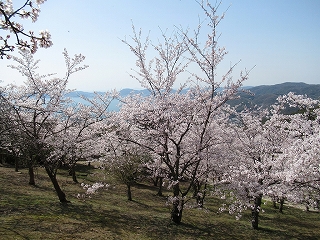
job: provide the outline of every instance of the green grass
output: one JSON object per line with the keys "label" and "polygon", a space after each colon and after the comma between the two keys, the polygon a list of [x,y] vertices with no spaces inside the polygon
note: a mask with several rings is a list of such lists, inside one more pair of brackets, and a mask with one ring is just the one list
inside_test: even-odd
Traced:
{"label": "green grass", "polygon": [[[207,210],[191,208],[186,208],[183,213],[182,224],[176,225],[170,221],[170,206],[166,206],[166,198],[156,196],[157,189],[148,184],[140,184],[132,188],[132,192],[134,201],[127,201],[125,193],[125,186],[112,183],[108,190],[103,190],[89,198],[82,200],[77,199],[76,194],[85,192],[79,184],[74,184],[65,171],[60,171],[58,178],[60,184],[72,204],[64,205],[60,204],[51,184],[43,169],[39,168],[36,171],[36,186],[28,186],[28,170],[21,169],[21,173],[16,173],[13,168],[0,167],[0,239],[140,239],[244,239],[320,239],[320,225],[318,212],[306,212],[291,206],[286,206],[282,215],[273,209],[270,202],[264,205],[265,212],[260,215],[260,230],[252,230],[250,222],[250,212],[245,213],[242,219],[238,221],[232,215],[217,213],[221,203],[216,198],[207,197],[205,205]],[[78,170],[78,182],[91,183],[105,176],[97,169],[83,167]]]}

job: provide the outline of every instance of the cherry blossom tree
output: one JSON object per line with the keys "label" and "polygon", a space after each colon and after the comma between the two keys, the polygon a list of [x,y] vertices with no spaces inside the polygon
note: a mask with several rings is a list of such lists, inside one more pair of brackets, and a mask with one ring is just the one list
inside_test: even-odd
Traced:
{"label": "cherry blossom tree", "polygon": [[[282,209],[284,200],[296,201],[306,197],[303,193],[305,193],[309,183],[317,183],[317,158],[312,155],[312,158],[307,158],[300,153],[302,139],[307,139],[306,136],[311,136],[317,132],[318,124],[315,120],[317,116],[314,110],[318,103],[317,101],[290,93],[286,96],[278,97],[278,102],[269,109],[255,111],[246,109],[237,115],[237,121],[234,122],[234,136],[237,136],[231,147],[228,164],[229,170],[223,177],[223,181],[226,185],[228,190],[232,189],[232,194],[230,198],[233,202],[228,209],[231,214],[237,212],[239,217],[244,209],[249,208],[252,212],[252,225],[254,229],[258,229],[259,221],[259,214],[261,210],[262,196],[280,199],[280,212]],[[293,108],[297,111],[303,113],[287,114],[289,108]],[[312,173],[311,182],[309,182],[311,176],[309,166],[313,169]],[[298,177],[297,172],[306,174]],[[314,160],[316,164],[311,164],[310,159]],[[316,147],[315,143],[313,146],[309,145],[310,148]]]}
{"label": "cherry blossom tree", "polygon": [[9,52],[13,52],[16,46],[21,50],[29,49],[33,53],[37,52],[38,47],[47,48],[52,46],[51,35],[47,30],[40,30],[39,36],[35,36],[34,31],[26,31],[21,23],[16,20],[16,18],[26,19],[30,19],[34,22],[36,22],[38,18],[40,11],[40,5],[46,1],[44,0],[25,0],[22,5],[15,9],[11,0],[0,0],[0,28],[1,32],[0,41],[0,58],[2,59],[5,57],[10,58]]}
{"label": "cherry blossom tree", "polygon": [[239,218],[243,209],[250,208],[252,212],[252,227],[257,230],[258,226],[259,214],[261,210],[262,197],[268,192],[270,186],[276,185],[282,183],[277,174],[276,155],[283,151],[283,146],[286,142],[286,134],[281,134],[281,129],[276,128],[275,121],[268,119],[267,121],[263,118],[267,115],[266,111],[249,111],[245,110],[238,114],[238,120],[234,124],[234,134],[235,138],[231,147],[227,164],[230,170],[224,174],[223,179],[227,185],[227,188],[233,190],[230,196],[235,202],[229,206],[229,212],[233,213],[237,212]]}
{"label": "cherry blossom tree", "polygon": [[[11,146],[12,137],[9,133],[14,130],[12,123],[13,121],[12,114],[13,116],[12,110],[10,105],[6,100],[5,95],[6,97],[6,88],[0,86],[0,149],[2,161],[3,161],[8,158],[13,157],[14,157],[15,161],[15,171],[19,172],[18,171],[18,155],[19,155],[17,151],[15,151],[16,149],[10,148],[10,145]],[[8,149],[9,147],[10,151]]]}
{"label": "cherry blossom tree", "polygon": [[[119,138],[135,144],[144,149],[152,155],[157,155],[166,166],[169,172],[168,176],[173,194],[171,198],[172,204],[171,218],[174,223],[181,223],[183,208],[187,196],[196,180],[206,159],[205,154],[207,149],[214,144],[214,140],[212,131],[217,123],[216,119],[223,113],[222,106],[230,99],[234,98],[240,86],[248,77],[247,71],[240,75],[239,79],[234,83],[231,78],[232,71],[236,65],[230,67],[218,81],[216,70],[226,53],[225,49],[218,46],[217,41],[217,27],[224,16],[216,16],[220,4],[212,5],[206,0],[198,3],[206,15],[210,31],[207,35],[207,40],[204,46],[200,44],[201,24],[192,38],[187,31],[180,29],[169,38],[163,33],[163,41],[156,45],[152,44],[148,37],[143,42],[141,31],[137,32],[133,27],[132,44],[127,40],[123,40],[137,58],[136,65],[138,69],[132,76],[139,81],[142,87],[146,88],[150,91],[150,95],[146,97],[135,95],[122,99],[122,106],[117,117],[117,128],[119,132]],[[180,77],[186,72],[190,72],[190,81],[185,81],[177,91],[173,90]],[[158,55],[148,62],[148,49],[151,45]],[[184,187],[179,183],[187,178],[188,184]],[[224,90],[219,91],[220,87]]]}
{"label": "cherry blossom tree", "polygon": [[289,94],[278,98],[278,100],[282,106],[290,107],[295,109],[296,113],[287,116],[288,120],[287,128],[290,134],[291,143],[281,156],[281,161],[283,164],[282,178],[289,187],[289,191],[287,191],[286,197],[289,201],[297,203],[302,203],[306,205],[307,209],[312,206],[317,206],[320,198],[320,188],[319,183],[320,179],[319,158],[319,131],[320,125],[319,116],[319,108],[320,104],[319,100],[310,99],[306,96],[289,93]]}
{"label": "cherry blossom tree", "polygon": [[108,148],[107,161],[103,161],[103,165],[107,172],[113,176],[116,180],[123,184],[127,185],[127,199],[132,202],[132,196],[131,187],[144,177],[145,169],[145,164],[150,161],[150,157],[142,151],[136,146],[132,146],[132,143],[120,140],[116,138],[112,138],[108,145],[109,149]]}
{"label": "cherry blossom tree", "polygon": [[[11,67],[19,71],[26,78],[25,85],[17,86],[11,84],[6,87],[5,100],[10,104],[13,114],[14,132],[9,132],[19,140],[12,143],[14,148],[20,149],[28,159],[30,179],[30,184],[35,184],[34,179],[33,168],[34,164],[39,164],[45,167],[45,169],[52,182],[61,202],[68,202],[64,193],[59,186],[56,176],[58,167],[61,165],[61,158],[57,159],[51,158],[52,149],[57,148],[52,141],[52,137],[65,131],[61,126],[68,127],[74,123],[67,120],[63,114],[65,108],[67,108],[69,103],[65,96],[69,91],[66,87],[70,75],[86,68],[88,66],[80,66],[85,58],[81,54],[76,56],[71,60],[66,50],[63,53],[65,59],[67,70],[64,78],[52,78],[53,74],[42,76],[36,73],[38,61],[34,60],[32,55],[28,50],[21,52],[22,58],[13,57],[13,60],[19,64],[16,66],[12,65]],[[65,119],[68,124],[61,124]]]}
{"label": "cherry blossom tree", "polygon": [[227,159],[230,157],[228,149],[229,149],[233,142],[233,137],[232,132],[229,128],[231,116],[230,115],[230,109],[228,105],[220,107],[223,111],[219,114],[215,114],[215,120],[210,128],[210,142],[205,149],[202,154],[203,159],[200,164],[198,173],[196,175],[193,188],[194,190],[193,196],[196,200],[196,207],[203,208],[206,195],[213,194],[219,195],[219,191],[211,190],[209,191],[210,188],[215,189],[215,185],[220,182],[221,178],[229,169],[227,164],[225,164]]}
{"label": "cherry blossom tree", "polygon": [[114,90],[113,92],[107,92],[103,94],[97,93],[96,92],[92,100],[80,95],[87,104],[77,103],[79,104],[71,103],[61,111],[60,119],[64,119],[56,127],[57,134],[52,135],[48,140],[48,142],[55,142],[55,147],[50,157],[56,159],[62,158],[65,165],[69,166],[69,171],[73,178],[73,182],[77,182],[75,171],[76,163],[80,160],[90,161],[105,155],[108,147],[104,145],[104,141],[102,137],[107,130],[108,132],[108,122],[111,117],[112,113],[108,111],[109,106],[117,94]]}

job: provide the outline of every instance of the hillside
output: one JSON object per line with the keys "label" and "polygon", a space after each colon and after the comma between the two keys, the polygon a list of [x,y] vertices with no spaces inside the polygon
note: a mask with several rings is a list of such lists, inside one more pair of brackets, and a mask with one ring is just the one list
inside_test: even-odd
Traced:
{"label": "hillside", "polygon": [[229,104],[234,105],[240,104],[242,103],[248,106],[253,106],[255,105],[267,107],[274,103],[275,103],[277,97],[281,95],[288,94],[289,92],[293,92],[299,95],[306,95],[311,98],[316,99],[320,99],[320,84],[311,84],[301,83],[288,82],[279,84],[271,85],[263,85],[250,88],[249,89],[252,94],[250,94],[243,92],[240,93],[240,99],[234,100],[229,102]]}
{"label": "hillside", "polygon": [[279,213],[279,210],[274,208],[271,201],[264,200],[260,223],[261,227],[259,231],[252,231],[250,224],[250,211],[244,211],[241,219],[237,220],[227,213],[221,213],[218,208],[222,206],[221,200],[207,194],[204,209],[192,207],[195,200],[191,198],[184,211],[183,221],[179,226],[170,221],[170,208],[166,203],[170,191],[165,190],[165,196],[161,197],[156,195],[158,189],[149,182],[143,182],[133,186],[133,201],[128,201],[126,197],[126,187],[114,181],[99,168],[82,164],[77,165],[78,180],[82,183],[89,184],[103,179],[110,184],[109,188],[101,190],[90,197],[79,198],[79,194],[83,194],[84,190],[80,184],[73,183],[71,178],[68,174],[67,170],[59,169],[58,174],[58,179],[71,203],[67,205],[59,203],[50,181],[43,168],[38,168],[36,176],[36,186],[28,185],[28,169],[20,169],[19,173],[15,172],[13,167],[0,165],[0,239],[34,239],[62,239],[66,240],[77,239],[94,239],[98,240],[111,239],[132,240],[173,239],[234,239],[319,239],[320,231],[319,212],[314,210],[307,212],[286,203],[284,213]]}

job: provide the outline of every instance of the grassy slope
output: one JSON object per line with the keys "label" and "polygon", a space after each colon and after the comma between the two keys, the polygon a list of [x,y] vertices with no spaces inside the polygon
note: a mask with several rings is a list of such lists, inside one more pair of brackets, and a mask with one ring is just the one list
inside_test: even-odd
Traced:
{"label": "grassy slope", "polygon": [[[36,187],[28,186],[28,180],[27,170],[21,170],[21,173],[15,173],[13,168],[0,167],[0,239],[6,239],[306,239],[320,239],[320,225],[318,212],[305,212],[296,208],[286,206],[284,215],[279,213],[271,207],[271,202],[264,205],[265,212],[261,214],[259,231],[251,229],[249,212],[245,214],[241,220],[237,221],[227,214],[216,214],[220,204],[214,197],[208,197],[206,203],[206,210],[188,208],[184,209],[183,223],[178,226],[172,223],[169,218],[170,214],[170,207],[165,204],[167,198],[155,196],[156,189],[146,185],[139,185],[133,188],[133,202],[126,201],[125,187],[121,185],[111,185],[108,190],[101,191],[90,199],[82,200],[77,199],[76,194],[85,192],[79,185],[72,183],[72,179],[62,170],[58,179],[72,204],[61,206],[45,173],[41,168],[37,169]],[[86,168],[81,170],[85,173],[79,174],[79,181],[88,183],[93,182],[100,176],[99,170]]]}

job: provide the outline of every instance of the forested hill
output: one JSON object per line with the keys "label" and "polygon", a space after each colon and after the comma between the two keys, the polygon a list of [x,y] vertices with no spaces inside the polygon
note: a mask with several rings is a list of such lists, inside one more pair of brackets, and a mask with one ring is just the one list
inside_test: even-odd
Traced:
{"label": "forested hill", "polygon": [[279,84],[271,85],[262,85],[254,87],[246,88],[253,94],[244,93],[240,93],[240,99],[235,100],[228,102],[232,105],[243,103],[249,106],[257,105],[260,106],[269,106],[275,102],[278,96],[286,94],[290,92],[294,92],[295,94],[302,95],[306,95],[311,98],[316,99],[320,99],[320,84],[309,84],[303,83],[288,82]]}

